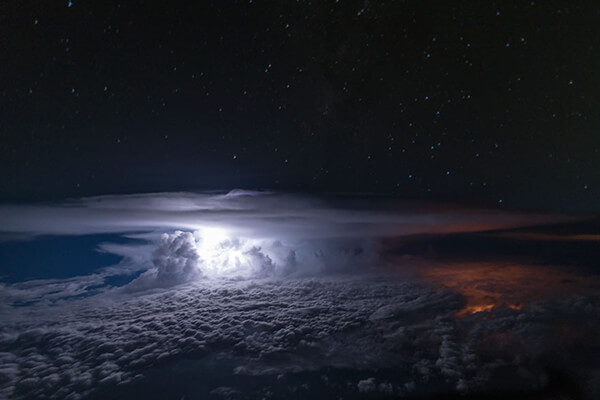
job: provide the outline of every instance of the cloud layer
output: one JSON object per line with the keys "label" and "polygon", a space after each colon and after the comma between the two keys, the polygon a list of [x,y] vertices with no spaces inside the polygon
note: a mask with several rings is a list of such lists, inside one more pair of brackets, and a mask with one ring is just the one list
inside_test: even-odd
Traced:
{"label": "cloud layer", "polygon": [[278,193],[233,191],[227,194],[183,193],[166,193],[94,197],[47,205],[16,206],[6,205],[0,206],[0,232],[9,235],[76,235],[100,233],[163,232],[170,230],[195,231],[209,227],[225,228],[238,236],[283,239],[316,239],[323,238],[396,236],[431,233],[469,232],[511,228],[566,220],[565,216],[480,209],[415,204],[382,198],[357,199],[342,196],[312,197]]}
{"label": "cloud layer", "polygon": [[[309,374],[337,394],[385,396],[421,395],[451,391],[470,393],[509,381],[525,391],[544,387],[545,366],[568,363],[590,394],[597,393],[598,366],[585,361],[586,350],[600,347],[592,332],[600,331],[598,282],[550,266],[483,264],[450,264],[386,254],[385,268],[373,268],[381,262],[380,240],[415,235],[489,231],[563,221],[567,217],[490,210],[394,203],[385,199],[315,198],[287,194],[234,191],[227,194],[176,193],[94,197],[56,204],[29,206],[0,206],[0,231],[5,237],[34,239],[36,235],[76,235],[110,233],[140,240],[126,243],[100,243],[98,250],[122,256],[122,262],[83,276],[0,284],[0,398],[55,398],[78,399],[138,386],[152,387],[145,375],[182,359],[209,360],[233,376],[268,377],[265,389],[259,392],[233,385],[208,387],[199,397],[233,398],[284,397],[291,393],[312,392],[302,383],[275,384],[298,374]],[[106,284],[109,278],[120,275],[131,276],[131,281],[120,288]],[[186,394],[173,387],[173,396]]]}
{"label": "cloud layer", "polygon": [[345,196],[312,197],[281,193],[233,191],[226,194],[204,193],[166,193],[93,197],[53,204],[24,206],[0,206],[0,232],[7,238],[29,238],[36,235],[79,235],[105,233],[125,235],[143,239],[146,245],[102,243],[99,250],[125,257],[119,268],[105,269],[101,274],[128,274],[144,271],[129,287],[133,290],[172,286],[201,278],[220,276],[243,279],[270,276],[309,274],[348,270],[376,264],[378,255],[377,242],[382,238],[395,238],[409,235],[451,233],[504,229],[560,221],[564,216],[520,213],[505,211],[400,203],[384,198],[353,198]]}
{"label": "cloud layer", "polygon": [[[79,398],[97,389],[128,384],[143,377],[144,368],[180,358],[213,358],[218,354],[235,374],[269,376],[335,368],[349,368],[363,373],[363,381],[351,383],[357,393],[374,391],[393,394],[424,393],[434,384],[440,390],[477,391],[496,379],[503,379],[506,367],[521,376],[523,387],[530,389],[539,387],[547,354],[552,354],[552,363],[568,359],[570,365],[576,364],[578,342],[594,340],[589,330],[560,331],[561,315],[568,315],[571,321],[584,321],[600,329],[599,320],[589,319],[600,312],[600,297],[566,296],[559,300],[537,302],[521,310],[501,308],[491,313],[478,313],[466,318],[452,316],[465,305],[459,293],[424,285],[385,278],[357,279],[293,279],[274,281],[200,281],[174,290],[103,303],[95,299],[57,307],[30,307],[26,313],[3,313],[0,331],[0,396],[14,398]],[[395,368],[399,373],[393,381],[370,379],[373,369]]]}

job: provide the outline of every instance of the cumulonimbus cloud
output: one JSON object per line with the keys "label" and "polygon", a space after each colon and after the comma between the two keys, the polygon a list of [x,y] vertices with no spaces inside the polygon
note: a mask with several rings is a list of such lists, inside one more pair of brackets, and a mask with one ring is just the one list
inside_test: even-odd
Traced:
{"label": "cumulonimbus cloud", "polygon": [[[370,372],[350,385],[360,393],[399,395],[428,393],[433,382],[443,385],[440,390],[477,391],[481,383],[508,370],[535,383],[543,372],[537,359],[559,342],[560,359],[570,359],[581,343],[596,343],[597,321],[591,317],[599,308],[597,285],[582,291],[577,279],[545,269],[480,264],[455,266],[427,261],[426,269],[414,261],[424,282],[414,279],[393,279],[395,273],[327,276],[321,273],[371,265],[379,254],[378,239],[413,235],[489,231],[565,221],[566,216],[404,203],[378,198],[310,197],[288,194],[233,191],[227,194],[167,193],[87,198],[54,204],[21,206],[0,206],[0,234],[9,237],[111,233],[142,240],[134,242],[100,244],[99,250],[123,256],[123,262],[82,277],[0,284],[0,347],[10,350],[0,352],[0,398],[77,398],[109,386],[110,390],[144,379],[142,375],[150,367],[169,360],[207,356],[237,365],[232,373],[251,376],[314,371],[322,375],[322,368],[342,368]],[[121,270],[133,280],[121,287],[103,286],[106,276],[119,274]],[[532,288],[540,273],[545,277],[540,284],[563,292],[554,300],[546,298],[545,291]],[[399,379],[392,384],[370,374],[391,368],[400,370]],[[588,329],[574,329],[565,335],[563,315]],[[514,294],[516,278],[528,296]],[[216,389],[212,393],[228,393],[227,388]],[[484,307],[488,313],[474,312]]]}
{"label": "cumulonimbus cloud", "polygon": [[156,245],[150,256],[148,246],[102,244],[101,250],[123,256],[134,264],[145,263],[146,267],[133,266],[133,270],[146,271],[130,284],[130,288],[168,287],[204,277],[225,276],[231,278],[275,276],[356,268],[372,262],[377,258],[377,239],[413,235],[485,231],[520,227],[559,221],[565,216],[446,206],[422,205],[378,197],[354,198],[343,196],[310,197],[285,193],[232,191],[226,194],[206,193],[163,193],[94,197],[42,205],[0,206],[0,231],[4,236],[73,235],[107,233],[139,236]]}

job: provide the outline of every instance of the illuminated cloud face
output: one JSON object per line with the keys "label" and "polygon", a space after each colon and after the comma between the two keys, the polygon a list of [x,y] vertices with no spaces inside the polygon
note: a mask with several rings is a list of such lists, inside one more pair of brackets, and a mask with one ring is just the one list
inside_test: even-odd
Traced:
{"label": "illuminated cloud face", "polygon": [[[192,233],[188,232],[176,231],[171,234],[162,234],[160,242],[154,253],[153,263],[157,268],[157,280],[169,284],[179,283],[197,278],[217,278],[221,277],[238,278],[264,277],[264,276],[283,273],[285,269],[292,267],[295,261],[295,253],[292,249],[284,249],[281,244],[269,242],[264,240],[237,237],[231,236],[226,229],[218,228],[206,228]],[[287,254],[283,259],[279,257],[286,250]]]}
{"label": "illuminated cloud face", "polygon": [[238,235],[223,228],[210,227],[192,232],[175,231],[171,233],[163,233],[152,255],[153,268],[144,273],[127,287],[136,290],[154,287],[168,287],[195,280],[226,279],[241,280],[267,278],[280,278],[288,276],[307,276],[344,269],[348,271],[364,266],[375,260],[376,255],[373,248],[365,242],[361,243],[355,240],[333,240],[316,243],[304,240],[286,244],[281,241],[268,238],[246,237]]}
{"label": "illuminated cloud face", "polygon": [[237,277],[241,278],[260,277],[275,274],[282,274],[295,264],[295,254],[293,249],[284,248],[280,242],[276,242],[254,238],[248,238],[232,235],[224,228],[207,228],[193,232],[196,242],[196,249],[200,259],[198,267],[206,277]]}
{"label": "illuminated cloud face", "polygon": [[[284,194],[235,191],[227,194],[175,193],[96,197],[49,205],[25,206],[0,206],[0,234],[11,240],[26,239],[34,244],[39,234],[63,239],[105,233],[97,251],[122,257],[118,263],[89,272],[75,270],[71,276],[0,284],[0,398],[157,398],[175,375],[168,397],[182,398],[181,381],[200,382],[207,387],[193,394],[199,398],[261,398],[274,389],[272,398],[309,398],[416,397],[439,393],[472,393],[514,381],[518,389],[535,390],[544,379],[547,362],[559,364],[567,360],[574,370],[586,372],[581,380],[589,393],[600,393],[583,356],[580,362],[573,356],[599,347],[596,333],[600,324],[594,317],[600,309],[600,282],[577,271],[529,262],[460,261],[432,255],[436,249],[413,253],[415,243],[430,244],[431,238],[459,238],[471,253],[473,235],[500,240],[522,240],[528,245],[548,240],[557,245],[562,237],[502,230],[568,220],[563,216],[401,203],[375,198],[364,200],[335,197],[313,198]],[[567,243],[596,244],[595,236],[567,236]],[[182,370],[177,362],[193,359],[193,366]],[[313,396],[315,386],[325,389],[322,396]],[[189,379],[181,379],[182,372],[191,374]]]}
{"label": "illuminated cloud face", "polygon": [[194,280],[221,278],[242,279],[317,274],[358,268],[377,263],[378,254],[377,243],[379,239],[425,234],[443,234],[501,229],[558,221],[565,217],[489,210],[400,203],[385,198],[356,199],[334,196],[319,198],[267,192],[233,191],[225,194],[185,193],[166,193],[85,198],[57,204],[30,206],[0,206],[1,232],[6,237],[28,238],[38,235],[63,235],[116,234],[142,239],[148,243],[142,246],[121,245],[114,243],[103,243],[100,247],[103,251],[125,257],[129,269],[146,271],[131,284],[132,288],[167,287]]}
{"label": "illuminated cloud face", "polygon": [[186,281],[202,275],[199,267],[200,259],[194,236],[190,233],[178,231],[171,235],[165,234],[161,235],[161,241],[154,253],[154,263],[157,267],[157,279],[169,286]]}

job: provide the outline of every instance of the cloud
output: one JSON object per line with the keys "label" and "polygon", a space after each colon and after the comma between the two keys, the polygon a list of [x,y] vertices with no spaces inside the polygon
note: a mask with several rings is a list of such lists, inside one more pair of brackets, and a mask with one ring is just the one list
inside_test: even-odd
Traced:
{"label": "cloud", "polygon": [[521,240],[539,241],[556,242],[600,242],[600,235],[596,234],[552,234],[546,233],[524,232],[500,232],[493,235],[502,238],[507,238]]}
{"label": "cloud", "polygon": [[243,237],[258,237],[289,240],[304,239],[398,236],[429,233],[471,232],[527,226],[565,220],[565,216],[481,209],[416,204],[381,198],[371,198],[367,201],[340,196],[312,197],[281,193],[234,191],[227,194],[195,193],[164,193],[93,197],[46,205],[0,205],[0,233],[7,235],[77,235],[101,233],[163,232],[176,230],[193,231],[212,227],[223,228]]}
{"label": "cloud", "polygon": [[422,234],[468,232],[532,225],[561,220],[565,216],[520,213],[505,211],[414,204],[382,198],[359,199],[341,196],[303,196],[286,193],[235,191],[226,194],[210,193],[163,193],[92,197],[44,205],[0,206],[0,234],[4,237],[22,238],[38,235],[81,235],[103,233],[117,234],[143,240],[138,243],[100,243],[98,250],[125,257],[118,265],[97,272],[103,277],[143,272],[128,288],[133,289],[168,287],[204,277],[226,276],[237,279],[344,271],[378,264],[378,241],[382,238]]}
{"label": "cloud", "polygon": [[64,279],[53,279],[33,280],[8,284],[0,283],[0,310],[4,308],[11,309],[13,305],[25,305],[30,303],[43,302],[47,303],[51,302],[95,293],[94,288],[104,284],[104,277],[100,274],[90,274],[92,275],[80,276]]}
{"label": "cloud", "polygon": [[186,280],[201,273],[197,267],[200,257],[196,247],[196,243],[193,233],[177,231],[172,234],[163,234],[159,245],[153,255],[153,263],[158,267],[157,275],[157,279],[168,284],[181,279],[182,277]]}
{"label": "cloud", "polygon": [[172,234],[163,234],[159,243],[153,254],[153,264],[156,267],[145,272],[128,285],[129,290],[138,290],[153,287],[168,287],[172,286],[200,278],[202,273],[199,267],[200,257],[196,246],[196,242],[193,233],[177,231]]}
{"label": "cloud", "polygon": [[[401,393],[408,382],[414,395],[452,390],[476,391],[490,382],[504,382],[518,371],[525,385],[537,385],[546,362],[568,360],[570,366],[577,366],[577,351],[583,343],[598,343],[593,334],[600,326],[598,320],[591,317],[600,310],[600,298],[596,295],[575,295],[537,303],[526,309],[474,314],[465,319],[451,316],[462,307],[459,294],[448,292],[439,295],[437,289],[427,285],[374,276],[348,278],[299,278],[276,280],[233,281],[201,280],[171,290],[107,299],[90,298],[53,305],[41,304],[19,311],[0,310],[0,398],[77,398],[105,388],[113,390],[140,381],[150,366],[157,368],[179,359],[214,360],[220,365],[220,370],[247,376],[272,377],[313,373],[335,379],[335,370],[354,371],[362,377],[354,381],[351,388],[354,392]],[[573,330],[565,334],[563,315],[590,328]],[[232,381],[227,392],[244,391]],[[373,374],[390,369],[395,371],[394,376]],[[212,388],[208,382],[206,390],[220,392],[218,381]],[[385,318],[372,318],[387,309]],[[584,356],[580,365],[585,366],[588,359]]]}
{"label": "cloud", "polygon": [[[226,278],[235,280],[317,275],[326,272],[330,273],[341,270],[348,272],[366,266],[376,260],[377,255],[374,249],[367,243],[362,243],[355,240],[315,241],[302,241],[285,244],[278,240],[238,238],[228,236],[221,230],[210,229],[192,232],[177,231],[162,234],[160,240],[152,254],[152,267],[126,286],[126,290],[135,291],[153,288],[165,288],[200,279]],[[132,256],[131,248],[116,247],[115,251]],[[112,246],[104,244],[101,249],[106,250]],[[137,255],[138,260],[144,258]],[[144,245],[143,250],[148,250]]]}
{"label": "cloud", "polygon": [[449,262],[439,263],[430,262],[426,264],[421,263],[418,267],[409,268],[422,279],[435,284],[444,289],[449,289],[462,295],[465,301],[464,307],[457,315],[462,316],[496,308],[511,308],[517,310],[542,299],[554,296],[561,296],[579,292],[596,291],[600,289],[600,282],[596,278],[583,275],[572,268],[547,265],[538,265],[522,262],[517,263],[499,262],[464,261],[460,263],[453,263]]}
{"label": "cloud", "polygon": [[[505,382],[515,370],[527,384],[537,384],[548,357],[561,362],[583,343],[598,344],[591,332],[600,328],[593,316],[600,308],[597,286],[588,292],[563,273],[550,273],[550,266],[537,270],[527,265],[505,268],[500,265],[455,265],[410,259],[420,272],[411,277],[396,272],[410,270],[407,259],[387,260],[394,269],[372,269],[380,260],[379,239],[411,235],[487,231],[562,221],[565,216],[396,203],[381,199],[358,200],[339,197],[319,198],[276,193],[234,191],[227,194],[167,193],[87,198],[49,205],[0,206],[0,233],[20,236],[113,233],[139,240],[125,243],[100,243],[98,250],[123,256],[120,263],[81,277],[0,284],[0,398],[82,398],[105,388],[113,390],[147,380],[143,376],[151,368],[159,369],[179,359],[215,360],[224,369],[241,376],[276,377],[298,374],[324,374],[335,381],[335,370],[357,373],[344,387],[356,394],[428,394],[431,390],[470,392],[494,381]],[[233,383],[207,388],[206,395],[234,397],[245,392]],[[116,288],[105,284],[110,275],[139,273],[127,286]],[[586,323],[589,329],[565,331],[564,316],[573,327]],[[493,303],[487,312],[474,312],[484,301]],[[544,283],[552,290],[560,288],[561,297],[553,299]],[[510,292],[515,287],[535,293],[527,296]],[[393,379],[384,373],[392,368],[398,375]],[[579,290],[561,290],[571,286]]]}
{"label": "cloud", "polygon": [[358,382],[357,386],[360,392],[368,393],[370,392],[374,392],[377,388],[376,381],[377,380],[373,377],[367,379],[361,380]]}

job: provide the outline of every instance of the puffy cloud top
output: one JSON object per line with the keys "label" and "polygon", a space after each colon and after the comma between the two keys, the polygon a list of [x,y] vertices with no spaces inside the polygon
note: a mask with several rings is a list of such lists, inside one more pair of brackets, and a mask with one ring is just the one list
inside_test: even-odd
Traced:
{"label": "puffy cloud top", "polygon": [[198,267],[200,258],[198,253],[193,233],[177,231],[172,234],[163,234],[159,245],[154,253],[153,262],[158,267],[157,279],[166,284],[172,284],[181,283],[182,280],[188,280],[197,276],[201,273]]}

